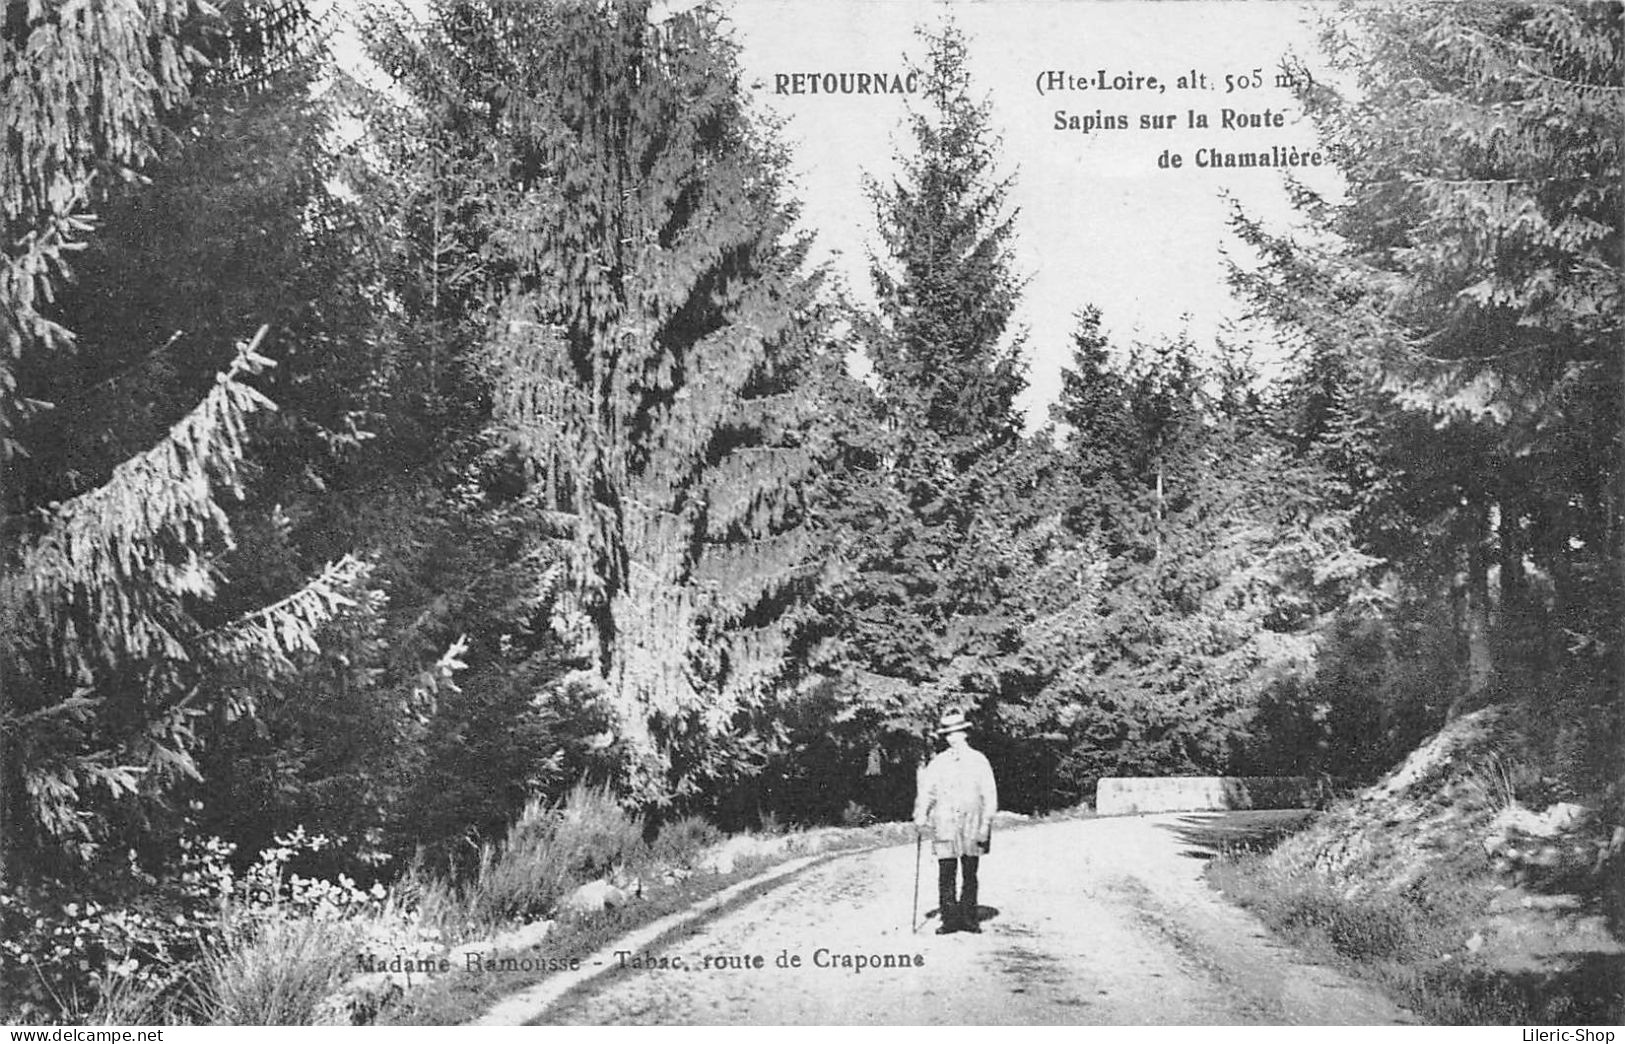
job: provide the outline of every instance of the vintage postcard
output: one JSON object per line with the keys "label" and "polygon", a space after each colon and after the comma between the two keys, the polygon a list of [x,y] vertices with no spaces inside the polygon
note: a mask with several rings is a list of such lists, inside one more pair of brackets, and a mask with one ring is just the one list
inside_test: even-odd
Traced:
{"label": "vintage postcard", "polygon": [[1625,588],[1621,269],[1625,14],[1602,0],[1322,3],[1227,0],[480,0],[35,2],[5,5],[0,347],[0,1014],[17,1040],[159,1040],[174,1027],[359,1026],[1095,1026],[1134,1038],[1174,1026],[1521,1027],[1523,1041],[1612,1043],[1625,1008],[1621,659]]}

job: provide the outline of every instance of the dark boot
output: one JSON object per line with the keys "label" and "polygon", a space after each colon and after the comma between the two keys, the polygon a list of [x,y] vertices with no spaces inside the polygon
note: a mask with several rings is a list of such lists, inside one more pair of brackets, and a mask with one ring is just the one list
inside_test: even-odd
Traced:
{"label": "dark boot", "polygon": [[960,921],[962,930],[971,933],[980,933],[978,910],[978,858],[968,857],[962,860],[963,882],[961,892],[961,914]]}
{"label": "dark boot", "polygon": [[941,935],[950,934],[961,930],[960,905],[956,898],[956,881],[957,861],[953,859],[941,859],[939,863],[939,913],[940,923],[935,933]]}

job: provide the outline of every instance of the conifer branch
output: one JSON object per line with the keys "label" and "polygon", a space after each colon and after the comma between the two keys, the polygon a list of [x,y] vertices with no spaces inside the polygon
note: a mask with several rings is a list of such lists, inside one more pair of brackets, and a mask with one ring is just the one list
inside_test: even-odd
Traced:
{"label": "conifer branch", "polygon": [[49,632],[82,612],[90,625],[71,658],[78,660],[143,656],[158,650],[174,658],[185,659],[170,626],[152,612],[156,596],[209,598],[215,590],[210,568],[198,549],[212,542],[229,546],[232,534],[226,516],[214,499],[219,488],[240,494],[240,473],[247,418],[256,411],[275,408],[268,398],[241,380],[274,364],[256,351],[268,329],[262,326],[251,341],[239,345],[235,358],[200,403],[179,420],[156,445],[117,466],[105,484],[58,505],[51,512],[45,532],[21,555],[17,570],[6,578],[6,600]]}
{"label": "conifer branch", "polygon": [[205,635],[204,645],[214,657],[233,663],[255,663],[285,669],[297,654],[314,654],[321,651],[317,639],[320,628],[344,611],[360,605],[358,591],[371,571],[371,565],[349,554],[330,564],[298,590]]}

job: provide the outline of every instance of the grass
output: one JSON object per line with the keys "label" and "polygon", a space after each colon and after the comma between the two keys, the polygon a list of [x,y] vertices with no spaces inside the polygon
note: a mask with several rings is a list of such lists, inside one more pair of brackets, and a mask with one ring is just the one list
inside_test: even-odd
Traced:
{"label": "grass", "polygon": [[[663,885],[645,893],[643,901],[631,905],[609,909],[598,915],[561,920],[549,934],[539,955],[554,957],[585,957],[635,929],[681,910],[758,872],[760,867],[746,864],[729,875],[703,875]],[[477,973],[455,968],[434,981],[404,995],[377,1020],[379,1025],[458,1025],[477,1018],[503,998],[540,982],[553,972]]]}
{"label": "grass", "polygon": [[[532,803],[514,823],[503,845],[486,848],[474,877],[459,887],[414,868],[385,901],[364,903],[314,916],[290,903],[245,910],[223,923],[221,936],[192,972],[183,1021],[227,1025],[309,1025],[319,1017],[322,1004],[358,971],[358,957],[365,954],[411,958],[441,955],[446,945],[486,938],[505,928],[542,918],[575,886],[649,861],[641,820],[626,814],[606,791],[579,787],[559,804]],[[687,849],[705,833],[687,824],[662,847],[676,852]],[[147,998],[111,996],[108,1001],[124,1011],[150,1002]]]}
{"label": "grass", "polygon": [[492,973],[459,968],[458,944],[485,940],[555,913],[560,900],[578,885],[601,878],[641,881],[640,900],[593,914],[566,915],[555,921],[541,945],[518,957],[585,958],[626,933],[689,907],[768,868],[802,856],[913,843],[913,825],[897,823],[756,834],[737,847],[728,874],[703,869],[703,856],[725,837],[705,820],[691,817],[668,822],[645,844],[643,822],[623,811],[607,792],[581,787],[556,805],[533,804],[516,820],[503,844],[485,849],[476,873],[457,885],[415,866],[384,897],[356,892],[318,914],[281,893],[291,882],[270,883],[270,905],[250,904],[226,916],[218,938],[199,962],[177,969],[176,989],[165,994],[104,988],[98,1017],[127,1024],[155,1020],[176,1024],[306,1025],[341,1012],[323,1010],[360,969],[359,956],[450,959],[453,967],[398,993],[389,983],[364,980],[361,991],[342,994],[360,1018],[383,1024],[460,1024],[478,1017],[503,997],[526,988],[553,973],[545,969]]}
{"label": "grass", "polygon": [[308,918],[288,918],[237,927],[227,932],[227,942],[206,956],[201,971],[201,988],[198,993],[199,1021],[213,1025],[310,1025],[314,1020],[320,1003],[341,984],[352,969],[358,938],[357,926],[340,921]]}
{"label": "grass", "polygon": [[1452,871],[1431,875],[1397,894],[1378,891],[1352,893],[1311,869],[1281,866],[1267,851],[1237,850],[1212,861],[1208,869],[1209,882],[1232,901],[1256,914],[1270,929],[1311,956],[1377,985],[1428,1023],[1440,1025],[1618,1024],[1625,1013],[1625,963],[1615,956],[1593,955],[1540,971],[1512,972],[1496,968],[1463,945],[1477,929],[1476,914],[1483,910],[1492,884],[1485,876]]}
{"label": "grass", "polygon": [[706,848],[724,839],[723,832],[701,817],[687,816],[662,825],[650,848],[650,856],[654,864],[680,868],[692,867]]}
{"label": "grass", "polygon": [[623,867],[636,867],[648,859],[641,820],[627,815],[607,790],[578,785],[560,806],[532,801],[511,827],[504,845],[483,850],[478,873],[468,893],[470,913],[475,921],[490,927],[544,916],[572,887],[610,874]]}

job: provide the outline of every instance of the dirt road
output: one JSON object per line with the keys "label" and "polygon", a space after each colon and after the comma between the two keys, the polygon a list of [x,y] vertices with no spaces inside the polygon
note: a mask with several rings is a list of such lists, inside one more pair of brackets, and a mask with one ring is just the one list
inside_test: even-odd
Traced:
{"label": "dirt road", "polygon": [[[700,924],[658,949],[625,955],[624,965],[544,1012],[541,1022],[565,1024],[1396,1024],[1412,1019],[1386,999],[1326,969],[1298,963],[1287,950],[1269,942],[1258,923],[1214,894],[1200,878],[1214,817],[1182,814],[1060,822],[1002,831],[982,864],[983,934],[934,935],[935,918],[911,934],[909,921],[915,854],[912,845],[843,858],[808,869],[764,896]],[[921,876],[921,912],[935,907],[934,865],[927,850]]]}

